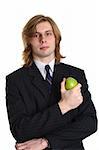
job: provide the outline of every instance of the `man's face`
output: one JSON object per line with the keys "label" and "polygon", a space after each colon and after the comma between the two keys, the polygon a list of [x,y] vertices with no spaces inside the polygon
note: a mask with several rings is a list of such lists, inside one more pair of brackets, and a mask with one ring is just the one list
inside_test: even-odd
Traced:
{"label": "man's face", "polygon": [[46,59],[52,60],[55,56],[55,37],[51,26],[49,22],[45,21],[47,22],[42,22],[38,24],[37,24],[36,28],[36,32],[34,33],[32,38],[31,38],[30,42],[32,46],[33,52],[33,58],[36,59],[40,60],[43,59],[48,58]]}

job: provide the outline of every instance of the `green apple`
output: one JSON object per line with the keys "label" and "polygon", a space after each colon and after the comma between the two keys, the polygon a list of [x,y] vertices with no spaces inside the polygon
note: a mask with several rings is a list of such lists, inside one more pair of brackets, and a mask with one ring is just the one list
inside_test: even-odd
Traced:
{"label": "green apple", "polygon": [[66,80],[66,82],[65,86],[66,90],[69,90],[73,88],[78,84],[77,80],[72,77],[68,77]]}

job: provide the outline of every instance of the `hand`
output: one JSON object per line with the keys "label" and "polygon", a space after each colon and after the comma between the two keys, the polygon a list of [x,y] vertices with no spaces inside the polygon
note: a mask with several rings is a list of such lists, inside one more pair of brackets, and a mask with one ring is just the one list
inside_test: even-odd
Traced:
{"label": "hand", "polygon": [[48,145],[48,143],[46,139],[38,138],[40,139],[34,139],[27,141],[23,143],[17,143],[15,146],[16,150],[41,150],[45,149]]}
{"label": "hand", "polygon": [[66,80],[65,77],[61,83],[61,99],[59,103],[60,108],[62,112],[62,113],[66,113],[68,111],[76,108],[83,102],[83,98],[81,92],[81,84],[78,83],[78,85],[72,89],[70,90],[66,90],[65,87],[65,82]]}

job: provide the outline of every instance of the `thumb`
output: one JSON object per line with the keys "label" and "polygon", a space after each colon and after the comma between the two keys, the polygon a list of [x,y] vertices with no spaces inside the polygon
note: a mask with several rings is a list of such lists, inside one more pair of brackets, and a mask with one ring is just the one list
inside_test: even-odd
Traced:
{"label": "thumb", "polygon": [[42,140],[42,148],[45,149],[48,145],[46,141],[44,140]]}
{"label": "thumb", "polygon": [[61,92],[62,92],[66,91],[65,86],[66,78],[63,78],[63,81],[61,83]]}

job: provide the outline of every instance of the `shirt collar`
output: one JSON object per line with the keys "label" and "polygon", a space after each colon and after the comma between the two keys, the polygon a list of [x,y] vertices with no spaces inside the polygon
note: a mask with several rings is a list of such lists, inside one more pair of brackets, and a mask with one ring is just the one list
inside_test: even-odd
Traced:
{"label": "shirt collar", "polygon": [[[54,68],[55,60],[54,58],[48,65],[50,66],[52,72],[54,72]],[[46,65],[47,65],[47,64],[46,63]]]}
{"label": "shirt collar", "polygon": [[45,78],[46,73],[45,70],[45,65],[49,65],[51,69],[50,68],[51,75],[53,75],[54,69],[55,59],[53,59],[49,64],[41,62],[42,61],[34,60],[34,61],[39,70],[44,78]]}

